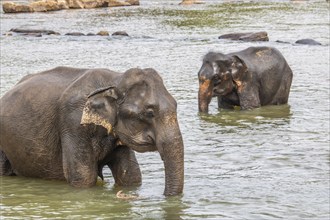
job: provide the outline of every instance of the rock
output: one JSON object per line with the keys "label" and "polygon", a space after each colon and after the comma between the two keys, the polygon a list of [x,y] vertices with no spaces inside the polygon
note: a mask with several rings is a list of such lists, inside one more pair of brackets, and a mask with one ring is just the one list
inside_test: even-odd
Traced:
{"label": "rock", "polygon": [[108,6],[110,7],[114,7],[127,6],[131,6],[131,4],[127,2],[116,0],[108,0]]}
{"label": "rock", "polygon": [[311,45],[322,45],[322,44],[312,39],[301,39],[299,40],[298,40],[294,43],[298,44]]}
{"label": "rock", "polygon": [[60,10],[69,8],[65,0],[42,0],[40,1],[36,1],[31,3],[27,5],[22,4],[18,4],[10,2],[7,2],[3,4],[3,11],[6,13],[13,13],[32,12],[43,12]]}
{"label": "rock", "polygon": [[32,12],[43,12],[60,10],[65,9],[80,9],[87,8],[85,9],[104,7],[113,7],[124,6],[139,5],[139,0],[122,0],[124,1],[118,0],[38,0],[40,1],[35,1],[29,4],[18,4],[11,2],[5,2],[3,5],[3,11],[6,13]]}
{"label": "rock", "polygon": [[89,33],[85,36],[95,36],[97,35],[93,33]]}
{"label": "rock", "polygon": [[109,32],[107,31],[100,31],[95,35],[104,36],[109,36]]}
{"label": "rock", "polygon": [[126,33],[128,32],[122,31],[117,31],[113,33],[112,36],[130,36]]}
{"label": "rock", "polygon": [[239,40],[246,41],[269,41],[269,40],[267,32],[255,32],[257,33],[253,33],[241,36],[239,39]]}
{"label": "rock", "polygon": [[3,11],[6,13],[16,13],[29,12],[33,12],[33,10],[31,6],[27,5],[21,5],[11,2],[5,2],[4,4],[3,2],[2,8],[3,6]]}
{"label": "rock", "polygon": [[41,0],[43,1],[38,1],[30,3],[30,7],[32,8],[34,12],[40,12],[55,11],[63,9],[61,7],[60,9],[58,2],[55,0]]}
{"label": "rock", "polygon": [[25,36],[38,37],[42,37],[42,34],[38,33],[24,33],[21,35]]}
{"label": "rock", "polygon": [[178,4],[181,5],[188,5],[199,4],[203,4],[206,3],[201,1],[195,0],[184,0],[180,3]]}
{"label": "rock", "polygon": [[66,33],[65,35],[70,36],[84,36],[86,35],[80,32],[68,32],[70,33]]}
{"label": "rock", "polygon": [[53,35],[60,35],[60,33],[50,30],[40,29],[26,29],[14,28],[9,31],[12,32],[23,34],[36,34]]}
{"label": "rock", "polygon": [[280,40],[277,40],[274,42],[286,44],[290,44],[290,42],[288,42]]}
{"label": "rock", "polygon": [[248,42],[253,41],[269,41],[268,35],[266,31],[265,33],[264,31],[262,32],[257,32],[239,33],[233,33],[222,35],[217,38],[222,39],[224,39],[239,40]]}
{"label": "rock", "polygon": [[78,0],[66,0],[67,4],[70,9],[83,9],[84,7],[84,3],[82,1]]}
{"label": "rock", "polygon": [[69,9],[69,7],[67,3],[67,0],[54,0],[57,1],[58,5],[59,8],[62,9]]}
{"label": "rock", "polygon": [[133,6],[134,5],[140,5],[139,0],[128,0],[124,1],[126,2]]}
{"label": "rock", "polygon": [[81,0],[82,4],[83,2],[83,7],[87,9],[93,8],[106,7],[108,6],[108,3],[104,0]]}

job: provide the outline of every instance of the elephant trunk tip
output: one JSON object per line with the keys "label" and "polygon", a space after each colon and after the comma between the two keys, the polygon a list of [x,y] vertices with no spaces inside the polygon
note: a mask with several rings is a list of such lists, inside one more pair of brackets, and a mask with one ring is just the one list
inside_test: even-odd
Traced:
{"label": "elephant trunk tip", "polygon": [[166,187],[164,191],[164,195],[167,196],[178,196],[182,194],[183,192],[183,184],[178,184],[176,185],[171,185],[170,187]]}

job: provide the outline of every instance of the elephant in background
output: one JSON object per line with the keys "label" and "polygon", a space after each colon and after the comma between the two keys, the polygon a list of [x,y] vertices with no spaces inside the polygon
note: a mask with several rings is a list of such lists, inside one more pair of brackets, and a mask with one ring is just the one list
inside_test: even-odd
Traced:
{"label": "elephant in background", "polygon": [[25,76],[9,91],[0,99],[0,175],[17,175],[39,178],[65,180],[74,187],[90,187],[95,185],[99,175],[103,179],[102,170],[103,166],[110,166],[116,184],[127,186],[141,184],[141,172],[133,150],[139,152],[158,151],[164,163],[165,171],[165,186],[164,195],[177,195],[183,192],[184,176],[184,146],[176,114],[177,104],[175,100],[166,89],[160,76],[153,68],[144,69],[132,68],[121,74],[107,69],[83,69],[64,67],[59,67],[39,73]]}
{"label": "elephant in background", "polygon": [[204,113],[208,113],[208,107],[212,97],[216,96],[218,99],[218,108],[231,109],[238,105],[242,110],[256,108],[260,106],[286,104],[288,101],[293,74],[291,69],[283,56],[277,49],[270,47],[250,47],[244,50],[227,54],[212,52],[207,53],[204,57],[202,66],[198,73],[199,82],[198,101],[199,112]]}

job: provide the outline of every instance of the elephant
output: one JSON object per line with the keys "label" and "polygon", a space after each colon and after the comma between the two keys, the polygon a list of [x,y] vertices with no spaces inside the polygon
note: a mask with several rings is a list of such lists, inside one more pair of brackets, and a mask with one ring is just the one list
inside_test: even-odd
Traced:
{"label": "elephant", "polygon": [[49,70],[25,76],[10,90],[0,98],[0,175],[13,175],[47,179],[66,180],[72,187],[91,187],[95,185],[98,177],[103,178],[102,168],[107,165],[111,170],[116,185],[127,186],[141,185],[141,172],[134,152],[158,151],[164,164],[165,170],[165,196],[178,195],[182,193],[184,182],[184,145],[177,117],[177,102],[164,86],[163,81],[157,71],[151,68],[132,68],[122,73],[106,69],[84,69],[69,67],[58,67]]}
{"label": "elephant", "polygon": [[199,84],[198,99],[199,113],[208,113],[209,102],[215,95],[218,99],[218,107],[224,109],[234,109],[237,105],[242,110],[252,109],[267,105],[272,105],[287,104],[293,76],[292,71],[284,57],[276,48],[262,46],[260,47],[250,47],[240,51],[226,54],[215,52],[208,52],[204,57],[202,65],[198,73]]}

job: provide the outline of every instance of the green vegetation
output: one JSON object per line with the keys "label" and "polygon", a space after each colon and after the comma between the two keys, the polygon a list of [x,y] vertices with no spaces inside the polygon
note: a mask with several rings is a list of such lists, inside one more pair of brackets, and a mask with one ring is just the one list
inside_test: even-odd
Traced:
{"label": "green vegetation", "polygon": [[[260,18],[265,17],[272,20],[272,15],[285,12],[290,13],[294,13],[298,6],[288,3],[275,3],[253,2],[251,3],[225,3],[206,6],[207,5],[202,5],[193,9],[187,7],[165,8],[136,8],[132,10],[126,9],[117,10],[109,14],[103,14],[99,16],[109,16],[121,18],[124,17],[129,17],[156,18],[161,17],[160,22],[164,24],[181,28],[197,28],[208,27],[219,28],[228,27],[238,23],[253,21]],[[304,8],[300,8],[300,10],[304,10]]]}

